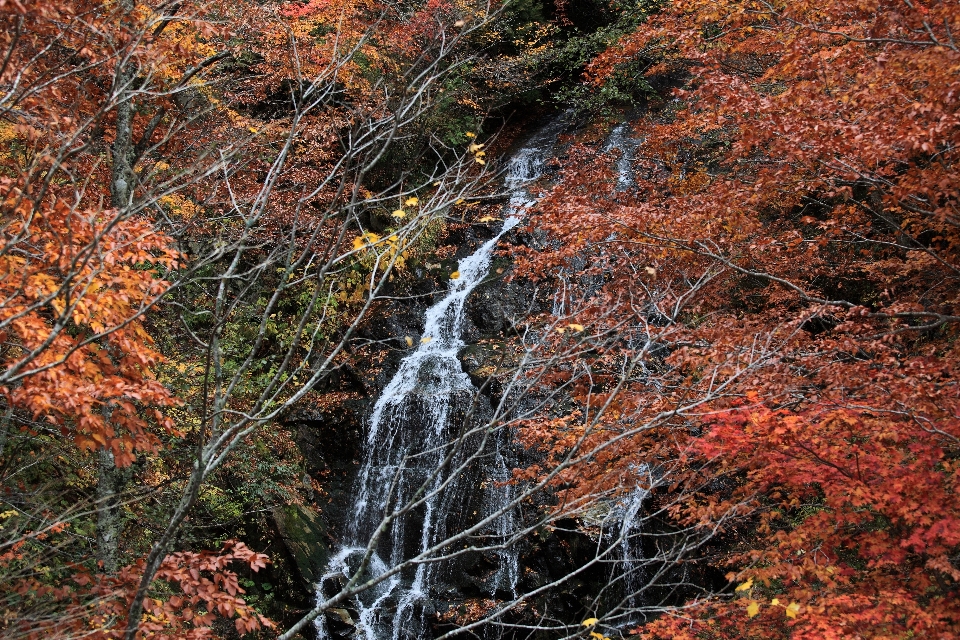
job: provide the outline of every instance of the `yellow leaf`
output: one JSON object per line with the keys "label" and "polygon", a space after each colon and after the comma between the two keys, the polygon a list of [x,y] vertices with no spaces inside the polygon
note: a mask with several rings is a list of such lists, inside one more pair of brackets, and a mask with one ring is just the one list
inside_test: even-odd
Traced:
{"label": "yellow leaf", "polygon": [[775,606],[779,606],[779,601],[777,598],[773,598],[771,602],[771,605]]}
{"label": "yellow leaf", "polygon": [[475,158],[475,162],[478,164],[483,165],[485,165],[485,161],[483,159],[479,158]]}
{"label": "yellow leaf", "polygon": [[557,332],[563,334],[565,331],[565,329],[561,327],[556,328],[556,330]]}
{"label": "yellow leaf", "polygon": [[483,223],[488,222],[499,220],[500,219],[493,216],[485,216],[481,218],[480,217],[479,222]]}
{"label": "yellow leaf", "polygon": [[800,605],[792,601],[786,608],[785,612],[787,617],[792,618],[796,618],[798,613],[800,609]]}
{"label": "yellow leaf", "polygon": [[356,250],[360,249],[364,246],[364,242],[362,238],[358,237],[353,239],[353,246]]}
{"label": "yellow leaf", "polygon": [[468,151],[471,153],[475,153],[475,154],[480,151],[483,147],[485,145],[473,143],[468,146]]}
{"label": "yellow leaf", "polygon": [[474,138],[475,136],[476,135],[472,132],[466,132],[465,135],[468,138]]}
{"label": "yellow leaf", "polygon": [[465,201],[464,199],[460,198],[455,203],[456,205],[460,205],[464,203]]}
{"label": "yellow leaf", "polygon": [[417,197],[411,197],[404,201],[404,205],[407,206],[415,206],[420,203]]}
{"label": "yellow leaf", "polygon": [[598,618],[588,618],[581,623],[582,626],[590,627],[594,626],[599,622]]}
{"label": "yellow leaf", "polygon": [[592,631],[589,634],[590,637],[595,638],[598,640],[604,640],[604,635],[598,632]]}
{"label": "yellow leaf", "polygon": [[752,588],[753,584],[752,577],[745,582],[736,587],[735,591],[737,592],[746,591]]}
{"label": "yellow leaf", "polygon": [[409,336],[405,336],[405,341],[408,347],[412,347],[413,345],[413,339]]}
{"label": "yellow leaf", "polygon": [[652,276],[656,276],[656,269],[648,265],[645,269],[648,274]]}
{"label": "yellow leaf", "polygon": [[459,278],[461,276],[460,275],[459,271],[455,271],[450,274],[450,279],[455,280]]}
{"label": "yellow leaf", "polygon": [[399,209],[392,212],[391,216],[395,218],[400,219],[404,218],[407,214],[401,209]]}
{"label": "yellow leaf", "polygon": [[760,609],[759,605],[756,601],[752,601],[747,608],[747,613],[750,618],[752,618],[758,615]]}
{"label": "yellow leaf", "polygon": [[567,325],[568,327],[569,328],[575,331],[580,332],[584,331],[584,326],[580,324],[572,323]]}
{"label": "yellow leaf", "polygon": [[421,338],[420,342],[426,344],[424,343],[428,343],[432,341],[432,337],[428,336],[424,336],[426,337]]}

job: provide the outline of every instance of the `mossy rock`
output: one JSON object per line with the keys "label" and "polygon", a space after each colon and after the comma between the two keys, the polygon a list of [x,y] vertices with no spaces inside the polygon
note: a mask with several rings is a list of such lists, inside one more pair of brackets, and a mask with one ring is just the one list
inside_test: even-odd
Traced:
{"label": "mossy rock", "polygon": [[273,516],[277,529],[299,572],[304,584],[310,588],[319,581],[327,566],[330,554],[326,541],[327,537],[326,527],[316,511],[308,507],[296,505],[286,505],[273,509]]}

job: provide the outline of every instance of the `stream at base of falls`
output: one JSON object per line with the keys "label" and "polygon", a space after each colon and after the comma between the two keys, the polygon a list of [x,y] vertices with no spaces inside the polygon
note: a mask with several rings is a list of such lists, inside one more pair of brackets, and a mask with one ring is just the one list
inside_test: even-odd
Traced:
{"label": "stream at base of falls", "polygon": [[[493,253],[500,238],[519,223],[522,210],[534,202],[525,185],[539,177],[565,122],[561,117],[541,128],[510,159],[505,183],[510,195],[501,231],[458,264],[459,278],[451,281],[446,296],[427,310],[423,338],[417,349],[405,357],[374,406],[363,446],[363,460],[353,492],[350,523],[343,546],[334,554],[317,590],[318,602],[334,594],[358,570],[369,540],[381,530],[362,580],[378,577],[502,509],[513,497],[512,487],[501,484],[510,474],[503,450],[506,434],[483,429],[486,408],[457,357],[464,344],[461,338],[466,299],[488,274]],[[368,640],[412,640],[428,637],[427,617],[432,593],[444,591],[444,577],[457,570],[457,558],[442,561],[413,563],[355,598],[352,607],[360,618],[353,621],[357,638]],[[495,547],[486,552],[493,569],[480,587],[491,597],[515,597],[518,577],[517,551],[503,544],[515,531],[514,514],[510,509],[463,543]],[[384,525],[384,516],[411,502],[413,506]],[[316,620],[320,638],[330,637],[324,615]]]}

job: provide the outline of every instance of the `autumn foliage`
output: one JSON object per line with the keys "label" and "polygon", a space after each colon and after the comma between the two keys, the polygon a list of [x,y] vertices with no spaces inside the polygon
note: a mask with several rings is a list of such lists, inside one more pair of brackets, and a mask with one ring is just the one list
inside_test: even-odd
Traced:
{"label": "autumn foliage", "polygon": [[[157,574],[158,585],[167,586],[165,597],[150,597],[144,601],[144,616],[139,625],[138,637],[199,639],[214,637],[213,624],[218,617],[233,618],[237,633],[242,634],[273,625],[244,601],[237,574],[232,570],[232,563],[240,563],[255,572],[266,566],[267,558],[236,541],[228,541],[220,552],[180,552],[168,555]],[[37,580],[24,580],[13,586],[23,600],[24,618],[6,627],[11,636],[29,638],[69,637],[81,632],[86,637],[106,640],[123,637],[124,629],[117,627],[115,620],[126,618],[130,595],[134,592],[143,570],[142,560],[109,576],[95,575],[80,569],[68,583],[54,587]],[[45,599],[57,600],[62,611],[55,620],[30,620],[30,607]],[[0,562],[11,560],[8,553]]]}
{"label": "autumn foliage", "polygon": [[527,423],[525,440],[559,461],[574,447],[592,455],[556,481],[570,501],[614,493],[662,473],[649,507],[666,509],[676,525],[723,537],[700,561],[728,574],[725,593],[696,600],[635,630],[646,638],[712,638],[955,637],[960,630],[960,509],[957,502],[959,413],[957,332],[960,91],[959,13],[948,2],[821,2],[674,2],[592,61],[583,81],[598,92],[618,69],[643,61],[650,84],[672,85],[634,128],[641,142],[632,163],[629,186],[617,185],[609,155],[599,154],[594,140],[571,149],[552,193],[531,213],[531,224],[549,233],[556,244],[525,250],[522,265],[563,278],[568,298],[566,325],[553,319],[555,354],[582,345],[577,357],[592,371],[588,379],[571,366],[552,375],[554,384],[572,384],[580,407],[574,414]]}
{"label": "autumn foliage", "polygon": [[[687,536],[669,561],[720,579],[671,596],[623,630],[644,638],[948,638],[960,635],[960,392],[960,171],[960,14],[955,3],[929,0],[696,0],[636,6],[651,18],[588,62],[577,95],[598,97],[652,92],[633,128],[636,149],[602,150],[609,123],[594,122],[563,144],[550,192],[532,209],[514,270],[557,289],[556,311],[514,342],[534,366],[518,375],[544,404],[517,424],[516,434],[536,461],[515,474],[524,487],[547,478],[546,510],[581,512],[642,488],[667,537]],[[222,533],[217,511],[208,538],[181,543],[177,533],[198,501],[221,499],[202,491],[217,468],[251,487],[264,480],[246,460],[294,450],[284,432],[262,426],[357,354],[345,349],[362,317],[430,242],[439,218],[453,210],[466,221],[465,182],[482,181],[495,162],[476,138],[488,106],[534,82],[524,54],[484,60],[483,51],[531,42],[544,57],[552,27],[521,25],[505,46],[497,29],[472,31],[495,7],[450,0],[398,4],[366,0],[36,3],[0,0],[0,478],[0,631],[12,637],[205,638],[225,619],[242,635],[273,627],[241,587],[241,577],[266,567],[267,557]],[[261,436],[239,462],[220,463],[259,427]],[[137,536],[107,536],[123,508]],[[284,489],[294,502],[301,480],[290,471]],[[556,3],[559,19],[568,27],[573,3]]]}
{"label": "autumn foliage", "polygon": [[[454,45],[471,25],[487,21],[489,8],[466,2],[423,2],[406,7],[368,0],[278,2],[72,0],[52,3],[0,2],[0,414],[0,630],[11,637],[211,637],[216,622],[232,621],[238,634],[272,633],[262,607],[266,591],[245,601],[241,584],[270,561],[241,542],[224,542],[242,517],[265,519],[275,501],[299,502],[303,473],[288,433],[274,424],[283,409],[338,366],[351,324],[369,310],[377,278],[390,283],[389,269],[403,270],[411,243],[445,204],[419,203],[412,190],[445,171],[411,166],[426,155],[436,164],[451,139],[467,143],[459,124],[446,127],[443,140],[409,133],[422,132],[440,95],[474,127],[481,109],[447,78],[464,57]],[[409,209],[382,238],[368,229],[369,214],[390,199]],[[455,194],[474,174],[454,172],[444,188]]]}
{"label": "autumn foliage", "polygon": [[[176,267],[177,251],[144,220],[114,221],[110,213],[78,210],[59,198],[39,211],[25,194],[5,178],[0,184],[3,191],[4,247],[0,279],[4,302],[0,312],[5,350],[3,366],[8,376],[4,394],[9,405],[60,427],[81,449],[110,449],[121,467],[129,465],[138,452],[155,452],[161,443],[137,405],[164,407],[175,403],[168,390],[155,379],[152,370],[161,359],[143,325],[142,312],[165,292],[165,282],[151,270],[137,268],[147,263],[166,270]],[[175,431],[172,421],[156,409],[153,423],[169,433]],[[18,250],[27,246],[37,248],[34,252]]]}

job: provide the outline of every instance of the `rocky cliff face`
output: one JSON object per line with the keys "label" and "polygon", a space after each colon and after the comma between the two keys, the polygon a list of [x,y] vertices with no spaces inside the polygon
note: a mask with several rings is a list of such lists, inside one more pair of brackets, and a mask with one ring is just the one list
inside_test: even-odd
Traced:
{"label": "rocky cliff face", "polygon": [[[357,335],[354,363],[336,372],[323,390],[330,402],[301,408],[286,417],[306,458],[308,475],[320,485],[307,512],[277,514],[278,529],[308,600],[331,552],[342,542],[353,517],[351,497],[363,453],[365,427],[378,397],[397,371],[402,358],[412,351],[405,338],[418,339],[423,332],[425,311],[446,293],[449,273],[456,269],[456,264],[493,236],[495,228],[485,225],[452,225],[447,235],[444,261],[415,267],[402,295],[383,301]],[[610,585],[615,565],[602,563],[580,570],[595,557],[598,538],[604,534],[601,528],[570,519],[539,528],[519,545],[515,592],[524,594],[558,581],[558,586],[543,592],[500,620],[505,623],[534,624],[546,613],[563,621],[587,617],[592,601],[600,594],[617,597]],[[467,300],[461,338],[465,344],[458,355],[463,370],[481,393],[481,414],[500,401],[516,360],[515,339],[529,317],[550,312],[555,292],[512,272],[511,262],[502,255],[494,258],[486,278],[475,288]],[[482,616],[498,600],[509,600],[514,595],[495,586],[502,558],[494,552],[468,554],[458,561],[456,571],[446,571],[430,585],[429,599],[416,605],[437,634]],[[354,637],[359,611],[349,606],[327,613],[325,626],[328,637]],[[526,231],[512,230],[501,238],[500,247],[537,243],[538,239]],[[526,452],[516,446],[505,449],[508,468],[527,466]],[[492,626],[484,633],[490,637],[510,637],[513,632]],[[539,512],[534,505],[523,517],[534,523]]]}

